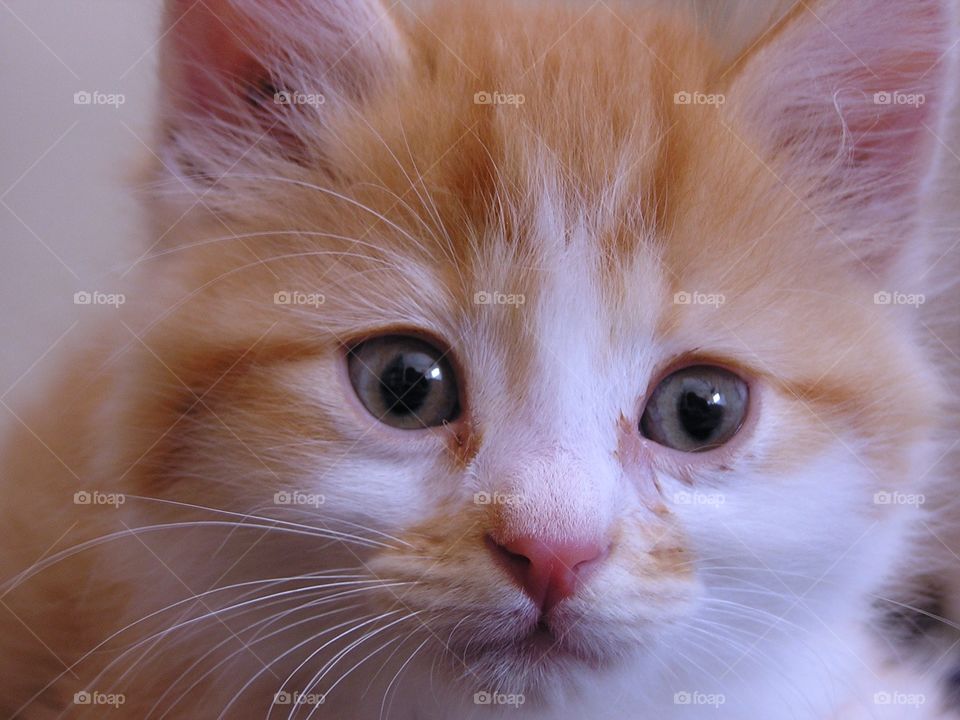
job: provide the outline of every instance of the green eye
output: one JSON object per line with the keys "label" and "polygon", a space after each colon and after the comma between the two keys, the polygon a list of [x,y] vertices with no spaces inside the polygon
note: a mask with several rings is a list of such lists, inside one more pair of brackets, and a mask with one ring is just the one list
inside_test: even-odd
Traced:
{"label": "green eye", "polygon": [[348,356],[349,377],[356,394],[368,411],[382,422],[393,427],[405,429],[416,429],[440,425],[453,420],[459,415],[459,392],[452,368],[437,348],[417,338],[406,336],[385,336],[363,342],[351,349]]}
{"label": "green eye", "polygon": [[748,386],[741,378],[722,368],[710,366],[691,366],[678,371],[665,378],[654,390],[641,417],[640,428],[643,435],[658,444],[685,452],[701,452],[723,445],[737,433],[745,419],[748,402]]}

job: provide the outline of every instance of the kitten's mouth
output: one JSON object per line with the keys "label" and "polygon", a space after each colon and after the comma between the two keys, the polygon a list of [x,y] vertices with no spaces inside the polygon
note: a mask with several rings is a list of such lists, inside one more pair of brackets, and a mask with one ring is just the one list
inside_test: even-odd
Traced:
{"label": "kitten's mouth", "polygon": [[613,654],[587,648],[583,641],[561,634],[546,622],[540,621],[524,634],[500,641],[492,641],[479,648],[476,643],[462,646],[453,652],[459,657],[452,669],[469,688],[495,688],[499,693],[523,695],[526,703],[537,704],[544,702],[562,692],[566,678],[600,671],[614,662]]}
{"label": "kitten's mouth", "polygon": [[577,661],[593,667],[598,667],[610,660],[607,654],[596,650],[588,651],[576,631],[575,625],[553,622],[542,616],[528,633],[512,643],[511,650],[524,654],[539,655],[540,661],[545,662],[562,660],[569,661]]}
{"label": "kitten's mouth", "polygon": [[545,654],[552,653],[563,653],[562,636],[552,629],[545,619],[541,618],[530,630],[507,643],[503,649],[517,651],[540,651]]}
{"label": "kitten's mouth", "polygon": [[546,652],[551,652],[564,653],[563,637],[562,633],[557,632],[545,618],[541,617],[533,628],[515,643],[519,646],[528,646],[531,648],[542,649]]}
{"label": "kitten's mouth", "polygon": [[591,641],[588,633],[574,621],[541,616],[509,636],[483,643],[469,642],[460,647],[458,655],[474,677],[483,677],[485,673],[496,673],[499,682],[503,682],[504,675],[509,676],[508,684],[515,684],[514,691],[529,692],[536,689],[532,686],[558,677],[564,670],[581,669],[600,669],[613,663],[615,653]]}

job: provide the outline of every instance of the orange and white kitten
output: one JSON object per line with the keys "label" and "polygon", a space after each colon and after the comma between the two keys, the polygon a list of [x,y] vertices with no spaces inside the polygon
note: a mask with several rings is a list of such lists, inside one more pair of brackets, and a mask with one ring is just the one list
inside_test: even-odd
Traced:
{"label": "orange and white kitten", "polygon": [[151,236],[118,319],[106,320],[4,442],[3,461],[0,641],[0,711],[16,718],[362,719],[549,718],[847,720],[951,717],[950,654],[945,590],[959,562],[935,553],[941,459],[953,444],[945,368],[930,347],[931,313],[953,313],[926,277],[940,250],[920,209],[936,164],[953,84],[953,20],[947,0],[803,0],[731,65],[683,13],[629,3],[540,0],[168,0],[156,156],[149,170]]}

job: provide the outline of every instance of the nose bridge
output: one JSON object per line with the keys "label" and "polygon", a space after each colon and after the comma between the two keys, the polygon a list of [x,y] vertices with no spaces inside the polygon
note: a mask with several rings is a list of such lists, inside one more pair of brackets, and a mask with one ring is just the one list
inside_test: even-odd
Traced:
{"label": "nose bridge", "polygon": [[499,481],[493,484],[500,488],[489,508],[490,534],[500,542],[508,543],[519,537],[537,538],[545,542],[596,542],[606,537],[609,529],[615,484],[614,470],[609,463],[569,449],[548,446],[536,453],[518,457],[501,470]]}
{"label": "nose bridge", "polygon": [[507,380],[512,392],[499,396],[492,411],[494,419],[485,428],[486,461],[480,477],[484,489],[501,493],[488,508],[490,532],[499,543],[522,537],[550,542],[592,542],[606,538],[611,520],[613,501],[619,479],[615,457],[618,418],[615,396],[608,381],[609,365],[604,354],[603,309],[596,296],[593,263],[577,251],[562,255],[534,295],[524,325],[534,336],[530,343],[508,348],[505,353],[523,352],[525,356]]}

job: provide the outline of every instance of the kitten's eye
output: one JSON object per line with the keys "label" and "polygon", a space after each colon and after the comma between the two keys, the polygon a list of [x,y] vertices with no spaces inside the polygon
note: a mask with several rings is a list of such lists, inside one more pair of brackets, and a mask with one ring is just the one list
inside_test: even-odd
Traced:
{"label": "kitten's eye", "polygon": [[449,363],[443,359],[443,353],[431,345],[416,338],[404,336],[386,336],[365,341],[349,351],[349,373],[352,385],[363,405],[380,421],[397,428],[414,429],[440,425],[456,418],[459,413],[459,394],[455,378]]}
{"label": "kitten's eye", "polygon": [[735,374],[721,368],[709,366],[691,366],[675,372],[659,383],[649,400],[640,421],[640,428],[644,436],[661,445],[685,452],[700,452],[714,448],[726,442],[737,433],[746,415],[748,392],[747,384]]}

